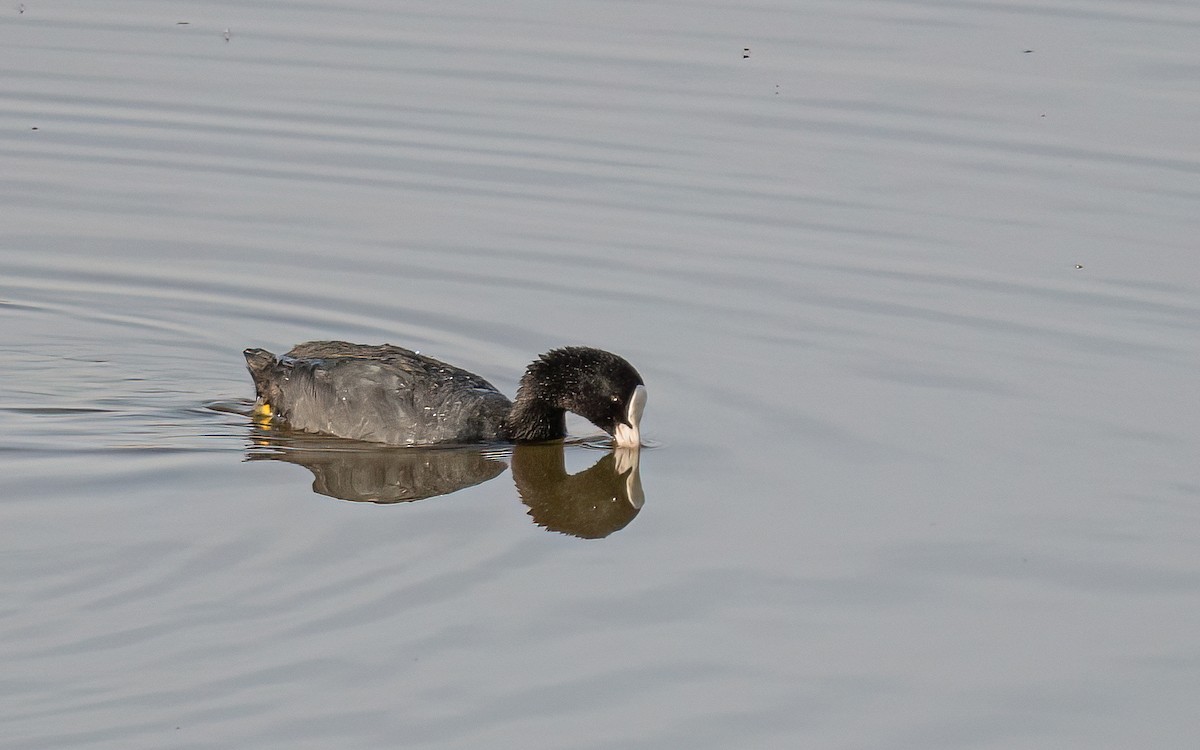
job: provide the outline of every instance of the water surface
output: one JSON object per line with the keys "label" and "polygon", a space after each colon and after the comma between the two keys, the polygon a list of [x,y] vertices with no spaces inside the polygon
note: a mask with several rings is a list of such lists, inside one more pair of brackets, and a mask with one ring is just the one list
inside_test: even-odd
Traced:
{"label": "water surface", "polygon": [[[1200,682],[1200,486],[1195,385],[1200,359],[1198,10],[1187,4],[922,2],[446,4],[357,1],[337,5],[27,2],[0,17],[0,701],[1,744],[17,748],[203,748],[1192,747]],[[282,442],[241,413],[253,393],[240,353],[248,345],[279,351],[313,337],[392,342],[474,370],[511,395],[526,363],[551,347],[582,343],[617,351],[636,365],[649,384],[639,506],[615,504],[582,534],[529,488],[511,450],[418,461]],[[582,475],[611,461],[591,426],[572,421],[577,439],[532,471]],[[356,501],[411,476],[479,479],[450,494]]]}

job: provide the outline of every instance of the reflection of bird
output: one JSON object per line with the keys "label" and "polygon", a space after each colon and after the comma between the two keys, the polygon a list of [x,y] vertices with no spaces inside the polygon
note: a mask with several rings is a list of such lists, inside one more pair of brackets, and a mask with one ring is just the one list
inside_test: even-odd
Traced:
{"label": "reflection of bird", "polygon": [[[505,451],[485,446],[402,448],[361,443],[336,438],[292,432],[281,433],[265,427],[252,431],[253,446],[247,451],[247,461],[272,460],[303,466],[313,474],[312,488],[316,493],[343,500],[381,504],[405,503],[450,494],[497,477],[505,470]],[[511,467],[516,489],[533,523],[547,530],[589,539],[603,538],[628,525],[645,505],[639,470],[640,449],[618,447],[584,471],[568,475],[563,441],[537,444],[519,444],[511,448]]]}
{"label": "reflection of bird", "polygon": [[295,429],[394,445],[493,442],[537,442],[561,439],[566,435],[565,411],[576,413],[612,435],[619,446],[640,446],[639,424],[647,396],[641,375],[622,357],[597,349],[573,346],[550,351],[529,365],[520,382],[516,398],[511,402],[483,377],[395,345],[368,346],[332,341],[302,343],[280,358],[262,349],[248,349],[244,352],[257,392],[256,413],[280,419]]}

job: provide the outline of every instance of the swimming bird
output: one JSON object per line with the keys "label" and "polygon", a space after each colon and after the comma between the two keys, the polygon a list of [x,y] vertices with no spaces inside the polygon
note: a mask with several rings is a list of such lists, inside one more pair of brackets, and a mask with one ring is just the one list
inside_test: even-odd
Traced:
{"label": "swimming bird", "polygon": [[336,341],[314,341],[300,344],[281,357],[256,347],[243,351],[257,394],[255,414],[279,420],[298,430],[393,445],[420,445],[499,442],[530,443],[562,439],[566,434],[565,412],[581,415],[612,436],[618,446],[640,447],[640,421],[647,399],[642,376],[622,357],[596,348],[570,346],[549,351],[528,365],[512,402],[481,376],[393,344],[365,345]]}

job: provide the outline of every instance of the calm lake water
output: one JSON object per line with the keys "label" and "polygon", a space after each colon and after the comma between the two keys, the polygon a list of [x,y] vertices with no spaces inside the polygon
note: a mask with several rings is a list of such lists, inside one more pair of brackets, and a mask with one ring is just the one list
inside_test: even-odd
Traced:
{"label": "calm lake water", "polygon": [[[1200,402],[1195,393],[1200,361],[1200,4],[1175,2],[997,3],[960,0],[809,2],[214,3],[25,1],[0,8],[0,740],[2,748],[1192,748],[1200,731]],[[389,452],[280,436],[243,415],[254,393],[240,351],[250,345],[280,351],[314,337],[401,344],[478,372],[511,396],[526,363],[550,347],[583,343],[622,353],[649,385],[637,489],[584,421],[561,451]]]}

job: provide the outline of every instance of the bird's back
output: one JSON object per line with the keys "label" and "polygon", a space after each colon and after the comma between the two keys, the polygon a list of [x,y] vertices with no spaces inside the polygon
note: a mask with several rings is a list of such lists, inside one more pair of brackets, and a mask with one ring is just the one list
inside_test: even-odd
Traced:
{"label": "bird's back", "polygon": [[389,345],[360,345],[337,341],[316,341],[298,345],[280,358],[262,349],[246,349],[245,356],[260,400],[271,407],[272,411],[295,429],[399,446],[498,441],[512,403],[483,377],[401,347]]}

